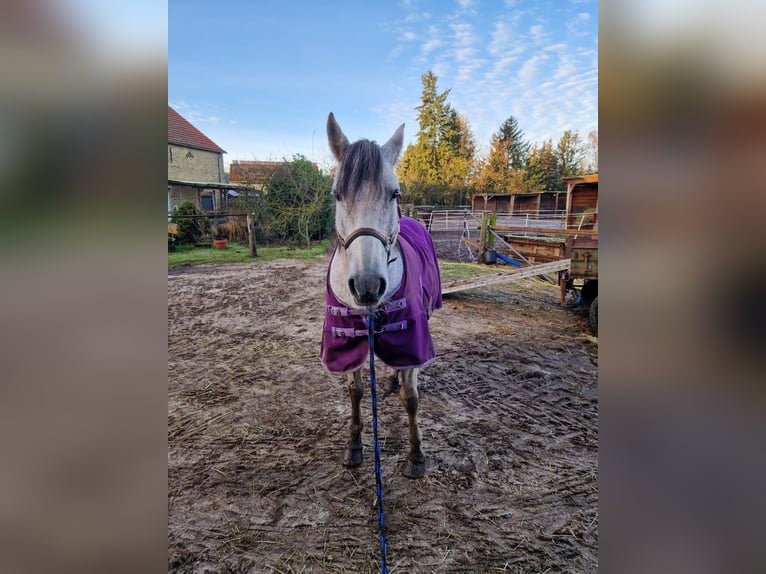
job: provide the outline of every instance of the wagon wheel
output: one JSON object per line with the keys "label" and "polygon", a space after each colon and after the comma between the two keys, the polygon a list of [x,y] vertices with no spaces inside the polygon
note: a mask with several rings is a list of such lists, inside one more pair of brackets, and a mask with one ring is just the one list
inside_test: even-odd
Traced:
{"label": "wagon wheel", "polygon": [[598,295],[598,280],[586,280],[583,285],[581,289],[581,294],[580,301],[583,306],[589,307]]}
{"label": "wagon wheel", "polygon": [[590,305],[589,316],[589,321],[592,328],[596,336],[598,335],[598,295]]}
{"label": "wagon wheel", "polygon": [[573,281],[570,277],[568,271],[559,272],[560,302],[561,306],[565,306],[566,302],[567,292],[574,292],[574,288]]}

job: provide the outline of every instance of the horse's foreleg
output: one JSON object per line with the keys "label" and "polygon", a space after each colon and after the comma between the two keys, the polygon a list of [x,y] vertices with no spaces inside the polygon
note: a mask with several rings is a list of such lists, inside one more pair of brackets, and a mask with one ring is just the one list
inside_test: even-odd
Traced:
{"label": "horse's foreleg", "polygon": [[403,470],[403,474],[410,478],[419,478],[425,475],[425,458],[422,452],[421,447],[422,436],[417,421],[418,399],[417,381],[418,369],[409,369],[400,372],[401,379],[400,398],[407,412],[409,421],[409,440],[410,450],[407,456]]}
{"label": "horse's foreleg", "polygon": [[391,394],[400,389],[399,376],[399,372],[392,368],[387,368],[387,376],[383,378],[382,385],[381,385],[386,394]]}
{"label": "horse's foreleg", "polygon": [[343,459],[343,464],[348,467],[353,467],[361,465],[363,458],[363,453],[361,435],[363,426],[361,420],[360,405],[363,394],[363,386],[361,369],[347,375],[347,384],[350,400],[351,398],[351,422],[349,428],[350,437]]}

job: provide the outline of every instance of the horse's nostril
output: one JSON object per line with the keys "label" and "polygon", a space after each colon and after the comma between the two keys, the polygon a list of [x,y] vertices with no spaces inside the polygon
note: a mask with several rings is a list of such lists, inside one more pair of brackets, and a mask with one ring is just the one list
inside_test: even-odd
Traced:
{"label": "horse's nostril", "polygon": [[363,275],[348,279],[349,293],[354,297],[357,303],[365,305],[375,304],[382,298],[385,293],[387,284],[384,278],[373,275]]}

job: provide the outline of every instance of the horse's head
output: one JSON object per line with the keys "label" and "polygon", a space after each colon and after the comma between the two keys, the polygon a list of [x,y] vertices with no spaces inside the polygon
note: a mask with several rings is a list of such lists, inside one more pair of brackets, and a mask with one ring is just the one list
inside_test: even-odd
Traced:
{"label": "horse's head", "polygon": [[351,144],[336,121],[334,115],[330,112],[327,124],[328,141],[332,152],[339,163],[333,185],[333,192],[335,199],[335,225],[339,246],[337,255],[347,258],[347,280],[349,290],[356,304],[362,307],[378,305],[391,285],[390,265],[396,257],[395,244],[399,229],[398,200],[400,196],[399,185],[393,169],[402,148],[404,123],[400,126],[386,143],[380,147],[376,142],[363,139]]}

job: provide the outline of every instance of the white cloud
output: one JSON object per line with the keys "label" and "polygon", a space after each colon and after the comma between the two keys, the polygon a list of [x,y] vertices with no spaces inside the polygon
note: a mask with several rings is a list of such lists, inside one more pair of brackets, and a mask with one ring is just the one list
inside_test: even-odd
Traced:
{"label": "white cloud", "polygon": [[567,44],[563,43],[557,43],[543,48],[547,51],[560,52],[564,52],[568,48]]}
{"label": "white cloud", "polygon": [[414,23],[430,19],[431,15],[427,12],[409,12],[405,17],[403,21],[408,24],[410,23]]}
{"label": "white cloud", "polygon": [[476,47],[478,40],[472,25],[465,22],[451,25],[453,33],[453,42],[455,47],[452,51],[452,55],[457,65],[456,80],[459,82],[466,82],[472,79],[474,72],[484,65],[484,60],[478,57],[478,51]]}
{"label": "white cloud", "polygon": [[512,65],[519,60],[519,53],[513,53],[511,52],[496,60],[493,64],[491,69],[485,73],[485,79],[490,81],[504,78],[508,76]]}
{"label": "white cloud", "polygon": [[491,34],[491,40],[488,49],[488,53],[495,55],[505,52],[511,44],[513,31],[511,27],[504,21],[496,21]]}
{"label": "white cloud", "polygon": [[533,42],[539,45],[543,44],[547,37],[544,26],[541,24],[538,24],[531,26],[529,31],[532,37]]}
{"label": "white cloud", "polygon": [[465,23],[460,23],[451,25],[453,32],[453,37],[456,43],[463,46],[472,45],[476,40],[474,34],[472,25]]}
{"label": "white cloud", "polygon": [[561,54],[559,57],[558,64],[554,72],[553,77],[556,80],[564,79],[573,77],[577,75],[578,69],[573,57],[567,54]]}
{"label": "white cloud", "polygon": [[567,22],[566,27],[569,34],[578,37],[585,37],[588,33],[582,28],[589,23],[591,17],[589,13],[581,12],[575,17]]}
{"label": "white cloud", "polygon": [[540,65],[549,58],[545,54],[537,53],[524,62],[521,67],[518,74],[520,80],[523,84],[528,85],[535,79],[538,74]]}
{"label": "white cloud", "polygon": [[433,25],[428,27],[427,35],[427,39],[421,46],[421,56],[426,57],[432,52],[445,44],[441,36],[441,32],[437,26]]}

